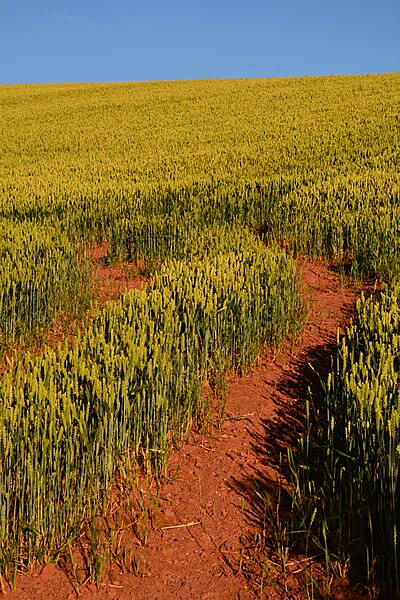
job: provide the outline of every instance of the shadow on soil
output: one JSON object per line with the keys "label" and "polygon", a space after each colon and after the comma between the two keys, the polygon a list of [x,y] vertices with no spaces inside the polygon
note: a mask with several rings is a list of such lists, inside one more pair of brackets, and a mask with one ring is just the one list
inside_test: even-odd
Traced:
{"label": "shadow on soil", "polygon": [[[322,404],[323,394],[321,383],[326,380],[332,364],[336,360],[337,348],[335,341],[310,347],[300,358],[289,360],[277,384],[274,400],[277,407],[276,413],[278,417],[274,420],[265,419],[262,424],[263,428],[262,434],[253,434],[252,448],[257,456],[260,466],[251,477],[244,479],[231,479],[230,486],[240,496],[244,498],[247,508],[247,520],[250,526],[259,531],[270,517],[271,511],[275,512],[278,502],[280,515],[288,514],[291,504],[289,495],[280,483],[290,478],[287,456],[287,448],[296,446],[297,439],[305,430],[305,400],[310,397],[315,408]],[[346,600],[356,600],[367,597],[354,589],[361,589],[365,582],[365,571],[361,564],[350,568],[348,575],[349,582],[337,582],[329,594],[317,592],[312,598],[334,598]],[[276,536],[275,543],[279,536],[276,523],[272,528],[272,537]],[[293,597],[300,598],[305,596],[298,589]],[[272,478],[266,475],[272,469],[275,473]],[[266,498],[269,498],[270,506],[266,512]],[[254,563],[249,569],[254,579]],[[263,532],[264,540],[268,549],[265,529]],[[284,595],[286,590],[280,585]]]}

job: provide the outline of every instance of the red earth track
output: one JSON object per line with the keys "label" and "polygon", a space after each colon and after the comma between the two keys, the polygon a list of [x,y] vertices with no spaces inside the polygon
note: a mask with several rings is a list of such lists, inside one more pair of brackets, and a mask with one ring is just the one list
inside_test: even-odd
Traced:
{"label": "red earth track", "polygon": [[[76,588],[64,571],[53,565],[48,565],[40,571],[18,577],[17,590],[12,593],[4,582],[4,600],[72,600],[78,597],[84,600],[190,600],[248,600],[258,598],[305,598],[300,578],[293,575],[283,582],[282,578],[266,577],[262,594],[260,583],[260,566],[251,543],[262,516],[257,490],[264,490],[276,480],[280,454],[293,440],[293,425],[301,419],[301,400],[316,377],[308,363],[321,371],[329,367],[331,355],[335,350],[337,328],[343,328],[353,313],[355,302],[360,293],[360,286],[342,286],[340,278],[333,268],[299,259],[298,266],[302,276],[303,293],[310,306],[310,316],[300,337],[276,356],[264,355],[259,366],[243,377],[233,376],[229,378],[224,418],[220,428],[214,427],[210,434],[191,434],[187,443],[179,450],[171,454],[168,477],[159,489],[160,505],[144,548],[139,548],[141,577],[121,572],[117,564],[110,570],[99,590],[93,585]],[[97,275],[102,283],[104,299],[126,288],[139,287],[138,277],[129,279],[126,269],[99,267]],[[337,600],[361,598],[344,579],[332,585],[332,597]]]}

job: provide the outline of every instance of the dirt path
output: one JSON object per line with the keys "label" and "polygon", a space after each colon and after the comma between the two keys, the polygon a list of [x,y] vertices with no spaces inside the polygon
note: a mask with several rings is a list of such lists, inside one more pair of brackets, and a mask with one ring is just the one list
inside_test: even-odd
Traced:
{"label": "dirt path", "polygon": [[[259,367],[243,378],[233,378],[228,384],[228,395],[224,424],[210,436],[193,435],[185,446],[171,457],[170,478],[160,489],[160,510],[153,529],[149,533],[146,548],[141,552],[143,573],[141,577],[121,573],[115,567],[98,592],[94,587],[80,589],[81,600],[97,599],[140,600],[214,600],[252,599],[260,597],[260,585],[256,577],[245,577],[253,570],[248,542],[261,515],[257,492],[275,480],[279,461],[279,452],[285,452],[301,406],[300,400],[314,380],[310,362],[320,371],[329,367],[331,354],[335,347],[337,325],[341,327],[350,318],[359,289],[341,287],[339,278],[335,272],[322,265],[299,262],[303,272],[304,292],[311,305],[310,319],[300,339],[284,356],[264,359]],[[18,577],[17,592],[4,594],[4,599],[37,600],[72,600],[77,596],[67,576],[55,566],[49,565],[37,576]],[[278,587],[266,590],[264,598],[300,598],[298,591],[284,592]],[[336,598],[351,598],[351,593],[344,590],[337,592]]]}

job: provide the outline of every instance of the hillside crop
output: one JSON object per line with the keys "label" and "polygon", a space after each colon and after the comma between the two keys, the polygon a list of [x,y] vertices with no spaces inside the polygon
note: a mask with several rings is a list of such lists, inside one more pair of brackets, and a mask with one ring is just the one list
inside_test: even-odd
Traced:
{"label": "hillside crop", "polygon": [[[117,470],[127,457],[145,470],[162,473],[172,444],[181,444],[193,423],[201,421],[208,409],[204,391],[232,369],[245,372],[266,345],[277,346],[302,324],[304,313],[293,258],[299,255],[332,260],[343,273],[385,281],[389,286],[398,279],[400,243],[400,74],[294,79],[13,86],[0,86],[1,129],[0,135],[0,352],[38,337],[64,313],[75,314],[90,292],[90,270],[84,251],[90,246],[107,242],[107,261],[143,263],[152,280],[147,289],[129,294],[93,314],[87,330],[77,335],[73,348],[65,343],[34,356],[28,353],[10,362],[1,379],[0,438],[0,566],[9,578],[36,561],[57,560],[89,526],[104,503]],[[367,352],[341,350],[342,359],[368,370],[367,384],[389,402],[388,392],[377,384],[382,372],[373,370],[374,350],[369,342]],[[382,569],[398,585],[397,516],[389,516],[388,529],[394,553]],[[355,406],[361,384],[354,380],[330,401]],[[390,428],[379,426],[384,446],[398,436],[397,408],[390,412]],[[381,467],[390,474],[385,487],[397,486],[397,447],[392,446],[393,461]],[[351,428],[360,426],[360,416],[349,408],[345,429],[351,441],[358,439]],[[396,496],[395,492],[372,509],[380,517]],[[398,363],[389,364],[395,397]],[[371,335],[379,335],[381,321],[371,320]],[[365,459],[358,454],[351,457],[352,465]],[[373,477],[365,487],[378,485]],[[336,448],[335,431],[329,441]],[[372,562],[375,548],[368,546]]]}

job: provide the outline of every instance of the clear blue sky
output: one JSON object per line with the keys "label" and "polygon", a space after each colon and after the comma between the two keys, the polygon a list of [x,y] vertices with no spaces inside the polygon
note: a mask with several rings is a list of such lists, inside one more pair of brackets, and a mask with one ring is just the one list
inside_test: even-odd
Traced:
{"label": "clear blue sky", "polygon": [[17,83],[91,81],[135,81],[181,79],[263,77],[392,72],[400,72],[400,0],[126,0],[0,0],[0,83]]}

